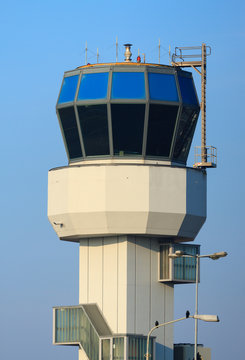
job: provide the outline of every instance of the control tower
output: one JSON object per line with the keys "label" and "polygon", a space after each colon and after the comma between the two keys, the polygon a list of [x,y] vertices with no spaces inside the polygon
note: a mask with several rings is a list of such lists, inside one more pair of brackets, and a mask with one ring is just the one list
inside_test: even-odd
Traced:
{"label": "control tower", "polygon": [[[192,74],[178,67],[137,62],[131,60],[130,44],[126,44],[125,62],[90,64],[65,72],[56,107],[59,122],[68,158],[68,165],[50,170],[48,181],[48,218],[60,240],[79,242],[79,304],[70,306],[54,307],[53,343],[59,345],[73,345],[79,347],[79,359],[100,360],[143,360],[146,352],[146,336],[157,320],[160,324],[173,319],[174,295],[174,284],[179,283],[195,282],[195,259],[189,258],[170,259],[168,255],[180,249],[195,254],[199,253],[199,246],[188,243],[194,240],[206,218],[206,172],[202,169],[185,167],[200,110]],[[161,327],[150,341],[150,352],[153,359],[173,360],[173,327]]]}

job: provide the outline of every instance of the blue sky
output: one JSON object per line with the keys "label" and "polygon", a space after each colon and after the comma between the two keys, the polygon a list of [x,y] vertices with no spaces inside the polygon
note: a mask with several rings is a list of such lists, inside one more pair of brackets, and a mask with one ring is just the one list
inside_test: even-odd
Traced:
{"label": "blue sky", "polygon": [[[245,31],[244,19],[245,1],[209,0],[205,2],[187,1],[93,1],[64,0],[14,1],[1,3],[0,20],[1,123],[0,142],[2,157],[1,186],[0,319],[0,358],[7,360],[15,358],[29,360],[77,358],[77,349],[52,346],[52,305],[78,304],[78,245],[59,241],[47,219],[47,175],[50,168],[68,164],[55,112],[55,105],[64,72],[83,64],[85,60],[84,43],[88,42],[88,62],[96,62],[96,52],[98,47],[101,61],[109,62],[115,60],[115,40],[118,35],[119,47],[119,59],[123,59],[123,42],[133,42],[133,55],[137,56],[137,49],[146,54],[146,61],[158,62],[158,38],[162,39],[161,62],[168,64],[168,47],[201,45],[205,41],[212,49],[212,54],[208,59],[207,108],[207,144],[218,147],[218,169],[208,170],[208,218],[195,242],[201,244],[201,253],[207,253],[224,250],[230,253],[228,257],[217,261],[203,260],[201,265],[200,312],[218,314],[221,320],[219,324],[200,323],[199,341],[212,348],[213,359],[243,358],[244,322],[245,318],[244,215],[245,192],[244,187],[244,144],[245,122],[244,115],[245,83],[244,79]],[[186,310],[194,311],[194,285],[176,286],[175,317],[181,317]],[[191,320],[175,325],[176,342],[192,342],[194,338],[194,325]],[[200,121],[192,144],[200,146]],[[200,76],[194,74],[198,91],[200,90]],[[193,148],[189,156],[189,165],[194,164]]]}

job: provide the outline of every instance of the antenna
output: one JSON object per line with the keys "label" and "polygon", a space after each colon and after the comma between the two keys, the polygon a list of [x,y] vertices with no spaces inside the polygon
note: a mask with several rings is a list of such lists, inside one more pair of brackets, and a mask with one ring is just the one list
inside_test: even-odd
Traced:
{"label": "antenna", "polygon": [[116,37],[116,62],[118,62],[118,37]]}
{"label": "antenna", "polygon": [[[191,67],[201,75],[201,146],[195,148],[195,164],[192,166],[199,168],[205,168],[209,167],[213,168],[217,166],[217,150],[215,147],[206,145],[206,87],[207,71],[206,73],[207,56],[211,55],[211,47],[203,43],[202,46],[188,47],[176,47],[175,52],[172,57],[172,65],[180,67]],[[184,59],[189,59],[193,58],[201,58],[201,61],[190,61]],[[201,72],[196,68],[201,66]],[[177,61],[176,63],[176,59],[180,59],[181,61]],[[191,55],[188,51],[192,51]],[[200,157],[202,161],[198,161]],[[198,149],[201,150],[200,154]],[[193,54],[194,49],[195,53]]]}
{"label": "antenna", "polygon": [[171,47],[169,44],[169,65],[171,65]]}
{"label": "antenna", "polygon": [[97,47],[97,64],[99,61],[99,51]]}
{"label": "antenna", "polygon": [[161,47],[160,42],[160,37],[159,40],[159,65],[160,63],[160,45]]}
{"label": "antenna", "polygon": [[85,49],[85,65],[87,65],[87,42],[86,40]]}

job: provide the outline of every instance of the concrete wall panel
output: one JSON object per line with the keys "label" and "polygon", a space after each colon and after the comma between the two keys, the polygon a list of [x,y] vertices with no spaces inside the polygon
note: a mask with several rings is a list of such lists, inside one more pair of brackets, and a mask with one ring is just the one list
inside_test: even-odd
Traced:
{"label": "concrete wall panel", "polygon": [[89,279],[88,274],[89,274],[88,270],[89,258],[89,250],[88,243],[89,245],[89,241],[88,239],[81,242],[80,241],[79,252],[79,302],[80,304],[84,304],[88,303],[88,293]]}
{"label": "concrete wall panel", "polygon": [[135,259],[136,277],[136,281],[135,285],[136,289],[136,311],[135,315],[136,319],[136,333],[140,334],[141,333],[147,334],[149,330],[150,313],[151,289],[150,283],[151,277],[151,254],[150,243],[144,239],[140,238],[136,238],[136,255]]}
{"label": "concrete wall panel", "polygon": [[112,329],[117,332],[118,326],[118,316],[114,316],[118,313],[118,257],[118,246],[117,237],[113,237],[111,238],[106,238],[103,242],[103,286],[103,305],[101,309]]}
{"label": "concrete wall panel", "polygon": [[89,240],[89,253],[88,276],[89,281],[88,290],[88,303],[97,303],[101,310],[103,306],[103,256],[102,258],[103,252],[103,238],[94,238]]}

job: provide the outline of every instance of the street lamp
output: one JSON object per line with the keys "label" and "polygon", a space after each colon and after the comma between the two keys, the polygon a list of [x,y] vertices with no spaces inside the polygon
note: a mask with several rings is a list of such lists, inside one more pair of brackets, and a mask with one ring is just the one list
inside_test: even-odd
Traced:
{"label": "street lamp", "polygon": [[183,257],[188,257],[195,258],[196,260],[196,284],[195,305],[195,313],[194,317],[195,321],[195,334],[194,355],[194,360],[197,360],[197,343],[198,323],[198,316],[197,318],[198,312],[198,290],[199,270],[199,259],[202,258],[209,258],[213,260],[216,260],[222,258],[220,257],[225,257],[228,255],[226,251],[225,253],[224,251],[206,255],[197,255],[199,254],[194,255],[183,252],[185,251],[178,250],[173,254],[168,254],[169,258],[174,258],[172,259]]}
{"label": "street lamp", "polygon": [[173,323],[188,319],[188,318],[192,318],[196,320],[200,320],[208,322],[219,322],[219,319],[217,315],[199,315],[197,314],[193,315],[189,315],[189,311],[187,311],[186,314],[186,316],[175,320],[170,321],[160,324],[157,325],[152,328],[151,329],[148,334],[147,337],[147,351],[145,355],[146,359],[147,360],[149,360],[149,358],[151,355],[149,353],[149,338],[153,331],[160,327],[165,326],[169,324],[173,324]]}

